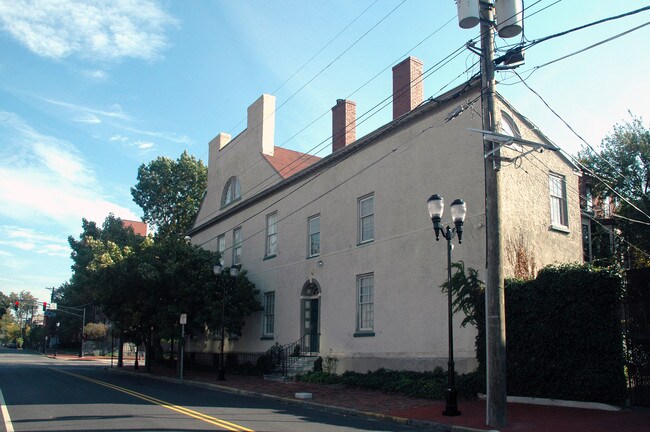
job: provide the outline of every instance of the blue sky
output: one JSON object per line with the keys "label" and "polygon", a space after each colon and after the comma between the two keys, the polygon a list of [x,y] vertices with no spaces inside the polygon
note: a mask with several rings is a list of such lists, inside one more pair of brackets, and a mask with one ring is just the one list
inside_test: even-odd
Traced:
{"label": "blue sky", "polygon": [[[355,100],[359,117],[391,94],[391,67],[410,54],[422,59],[425,71],[478,34],[478,28],[463,30],[458,27],[454,0],[202,1],[146,1],[0,0],[0,292],[30,291],[41,300],[49,300],[48,287],[58,287],[71,277],[67,236],[79,236],[82,217],[101,223],[109,212],[126,219],[139,219],[142,211],[131,201],[130,188],[135,184],[138,166],[162,155],[175,159],[185,150],[206,161],[208,142],[221,131],[237,135],[245,126],[246,108],[264,92],[277,95],[276,144],[303,152],[327,140],[331,132],[330,109],[340,97]],[[650,25],[585,52],[533,71],[537,67],[648,22],[650,12],[643,13],[563,36],[535,46],[526,52],[526,64],[518,69],[527,82],[590,144],[596,147],[615,123],[628,119],[627,110],[650,120],[650,60],[647,54]],[[525,22],[525,38],[532,40],[649,5],[641,1],[528,1]],[[498,73],[499,91],[556,143],[572,154],[582,143],[511,73]],[[466,71],[478,58],[465,50],[425,80],[425,97],[433,96],[467,79],[477,68]],[[356,127],[358,138],[391,119],[390,104]],[[497,38],[498,48],[521,40]]]}

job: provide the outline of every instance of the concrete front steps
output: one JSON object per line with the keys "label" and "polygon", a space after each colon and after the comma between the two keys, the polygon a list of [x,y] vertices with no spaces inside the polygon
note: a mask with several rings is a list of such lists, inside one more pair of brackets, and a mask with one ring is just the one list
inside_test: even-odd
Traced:
{"label": "concrete front steps", "polygon": [[286,377],[279,373],[264,375],[264,380],[275,381],[287,381],[289,380],[298,374],[300,374],[308,372],[313,371],[314,363],[318,357],[314,356],[302,356],[304,357],[290,358],[290,364],[287,368]]}

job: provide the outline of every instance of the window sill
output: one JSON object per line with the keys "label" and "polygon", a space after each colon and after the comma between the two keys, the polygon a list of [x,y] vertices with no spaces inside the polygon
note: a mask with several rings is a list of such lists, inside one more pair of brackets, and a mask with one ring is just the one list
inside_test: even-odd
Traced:
{"label": "window sill", "polygon": [[274,337],[272,336],[263,336],[259,339],[262,340],[274,340]]}
{"label": "window sill", "polygon": [[274,258],[278,255],[276,254],[271,254],[273,255],[268,255],[263,258],[263,261],[269,260]]}
{"label": "window sill", "polygon": [[355,332],[353,335],[353,337],[374,337],[375,335],[374,330],[373,332],[367,331],[365,332]]}
{"label": "window sill", "polygon": [[566,226],[554,224],[551,224],[549,228],[550,230],[568,234],[570,231],[568,227]]}
{"label": "window sill", "polygon": [[364,241],[362,242],[360,242],[356,245],[358,246],[362,246],[370,244],[374,242],[374,237],[373,239]]}
{"label": "window sill", "polygon": [[319,258],[320,256],[320,254],[315,255],[307,256],[306,259],[308,260],[316,258]]}

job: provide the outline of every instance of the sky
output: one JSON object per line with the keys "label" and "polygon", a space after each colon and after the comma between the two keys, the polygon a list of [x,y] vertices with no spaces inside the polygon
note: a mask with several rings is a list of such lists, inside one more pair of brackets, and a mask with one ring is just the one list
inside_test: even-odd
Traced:
{"label": "sky", "polygon": [[[208,142],[222,131],[234,136],[245,128],[246,108],[265,92],[277,96],[275,144],[305,153],[322,143],[318,157],[330,153],[331,109],[339,98],[355,100],[359,119],[367,111],[367,121],[357,123],[357,138],[392,120],[391,102],[382,103],[392,92],[391,67],[410,55],[421,59],[428,74],[424,84],[425,98],[435,96],[463,82],[478,71],[476,55],[464,48],[448,61],[444,59],[479,34],[478,28],[460,29],[454,0],[346,0],[310,1],[288,0],[191,1],[121,0],[0,0],[0,292],[29,291],[41,301],[49,301],[49,288],[57,288],[71,278],[69,236],[80,237],[82,217],[101,224],[110,212],[123,219],[140,220],[143,211],[133,202],[129,189],[136,184],[137,168],[160,156],[176,159],[186,150],[207,164]],[[614,125],[630,119],[628,111],[650,122],[650,59],[648,55],[649,25],[560,61],[548,63],[650,22],[650,10],[542,42],[526,51],[526,62],[516,71],[588,144],[597,147]],[[577,0],[527,0],[523,38],[533,40],[648,6],[646,1]],[[575,154],[583,145],[579,138],[511,72],[499,72],[497,90],[568,154]],[[498,50],[521,41],[522,36],[495,40]]]}

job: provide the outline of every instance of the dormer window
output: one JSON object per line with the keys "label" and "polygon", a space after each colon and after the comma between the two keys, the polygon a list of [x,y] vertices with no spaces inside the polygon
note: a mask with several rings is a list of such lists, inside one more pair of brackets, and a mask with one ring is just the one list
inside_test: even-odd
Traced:
{"label": "dormer window", "polygon": [[221,207],[224,207],[228,205],[232,202],[240,198],[240,185],[239,181],[237,177],[234,176],[229,178],[226,184],[222,195],[221,202]]}

